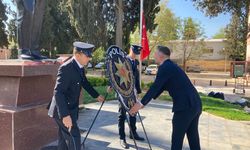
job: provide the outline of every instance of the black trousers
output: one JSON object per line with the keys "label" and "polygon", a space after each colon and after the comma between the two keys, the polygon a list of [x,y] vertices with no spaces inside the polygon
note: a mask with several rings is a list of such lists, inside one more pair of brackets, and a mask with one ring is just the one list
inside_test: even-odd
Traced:
{"label": "black trousers", "polygon": [[[125,139],[125,125],[126,115],[126,111],[121,105],[120,103],[119,105],[119,109],[118,122],[118,126],[120,139]],[[136,131],[136,116],[133,116],[129,115],[129,122],[131,127],[131,131],[129,132],[132,132],[134,134]]]}
{"label": "black trousers", "polygon": [[184,136],[187,134],[188,142],[189,142],[189,146],[191,150],[200,150],[200,142],[199,138],[198,125],[199,119],[201,112],[202,111],[194,109],[190,109],[188,110],[176,112],[174,114],[172,122],[173,128],[172,137],[172,141],[171,150],[182,150]]}
{"label": "black trousers", "polygon": [[81,150],[81,140],[80,131],[78,127],[76,122],[73,122],[73,126],[70,133],[69,133],[67,128],[64,126],[63,122],[59,119],[55,119],[56,122],[59,128],[58,133],[58,150]]}

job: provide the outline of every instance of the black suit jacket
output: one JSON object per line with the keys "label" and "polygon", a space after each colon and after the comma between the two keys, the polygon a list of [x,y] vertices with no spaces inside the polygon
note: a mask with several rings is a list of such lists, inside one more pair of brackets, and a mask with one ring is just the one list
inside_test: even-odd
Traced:
{"label": "black suit jacket", "polygon": [[73,121],[76,121],[78,117],[78,112],[79,98],[82,86],[92,97],[97,98],[99,95],[95,89],[91,86],[86,77],[84,73],[84,70],[81,70],[74,59],[70,59],[62,65],[60,67],[58,71],[57,78],[57,79],[54,90],[54,94],[49,110],[49,115],[53,117],[57,117],[62,118],[66,116],[70,115]]}
{"label": "black suit jacket", "polygon": [[141,101],[142,104],[145,105],[153,98],[156,99],[164,90],[168,91],[173,100],[173,108],[172,110],[173,112],[185,110],[192,108],[196,108],[197,110],[201,111],[201,101],[199,95],[197,91],[183,70],[170,60],[166,60],[159,66],[158,73],[157,73],[155,81]]}

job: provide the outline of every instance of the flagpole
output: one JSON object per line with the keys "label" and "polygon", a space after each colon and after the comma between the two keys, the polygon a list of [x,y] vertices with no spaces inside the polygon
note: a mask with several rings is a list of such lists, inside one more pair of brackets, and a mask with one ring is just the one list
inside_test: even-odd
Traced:
{"label": "flagpole", "polygon": [[[140,42],[141,44],[140,45],[142,46],[142,30],[143,26],[142,26],[143,12],[143,0],[140,0]],[[141,81],[142,73],[142,63],[141,56],[140,54],[139,63],[139,71],[140,81],[140,85],[141,87],[141,83],[142,79]]]}

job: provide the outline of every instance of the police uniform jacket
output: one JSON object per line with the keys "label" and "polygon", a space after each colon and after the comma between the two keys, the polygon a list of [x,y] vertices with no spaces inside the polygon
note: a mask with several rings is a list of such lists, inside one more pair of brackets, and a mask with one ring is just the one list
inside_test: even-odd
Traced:
{"label": "police uniform jacket", "polygon": [[133,74],[135,82],[135,88],[137,92],[137,94],[140,94],[141,93],[140,80],[140,76],[138,68],[139,64],[139,61],[137,59],[133,60],[128,56],[127,57],[130,61],[132,65]]}
{"label": "police uniform jacket", "polygon": [[55,117],[62,118],[66,116],[70,115],[73,121],[76,121],[78,117],[78,112],[79,98],[82,86],[92,97],[97,98],[99,95],[95,89],[91,86],[86,77],[84,73],[84,69],[80,68],[77,63],[75,59],[70,59],[62,65],[60,67],[58,71],[57,78],[54,90],[54,94],[49,110],[49,114],[51,117]]}

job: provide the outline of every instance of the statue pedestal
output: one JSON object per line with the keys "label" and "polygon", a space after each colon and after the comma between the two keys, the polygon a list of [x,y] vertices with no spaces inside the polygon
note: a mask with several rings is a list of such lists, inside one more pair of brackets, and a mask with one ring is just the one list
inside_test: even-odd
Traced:
{"label": "statue pedestal", "polygon": [[39,62],[23,60],[7,60],[3,61],[0,61],[0,134],[0,149],[5,150],[39,150],[42,146],[47,144],[56,139],[57,135],[57,127],[53,119],[49,118],[47,114],[49,112],[46,108],[53,95],[53,90],[56,78],[57,70],[60,64],[56,64],[51,61],[47,61]]}

